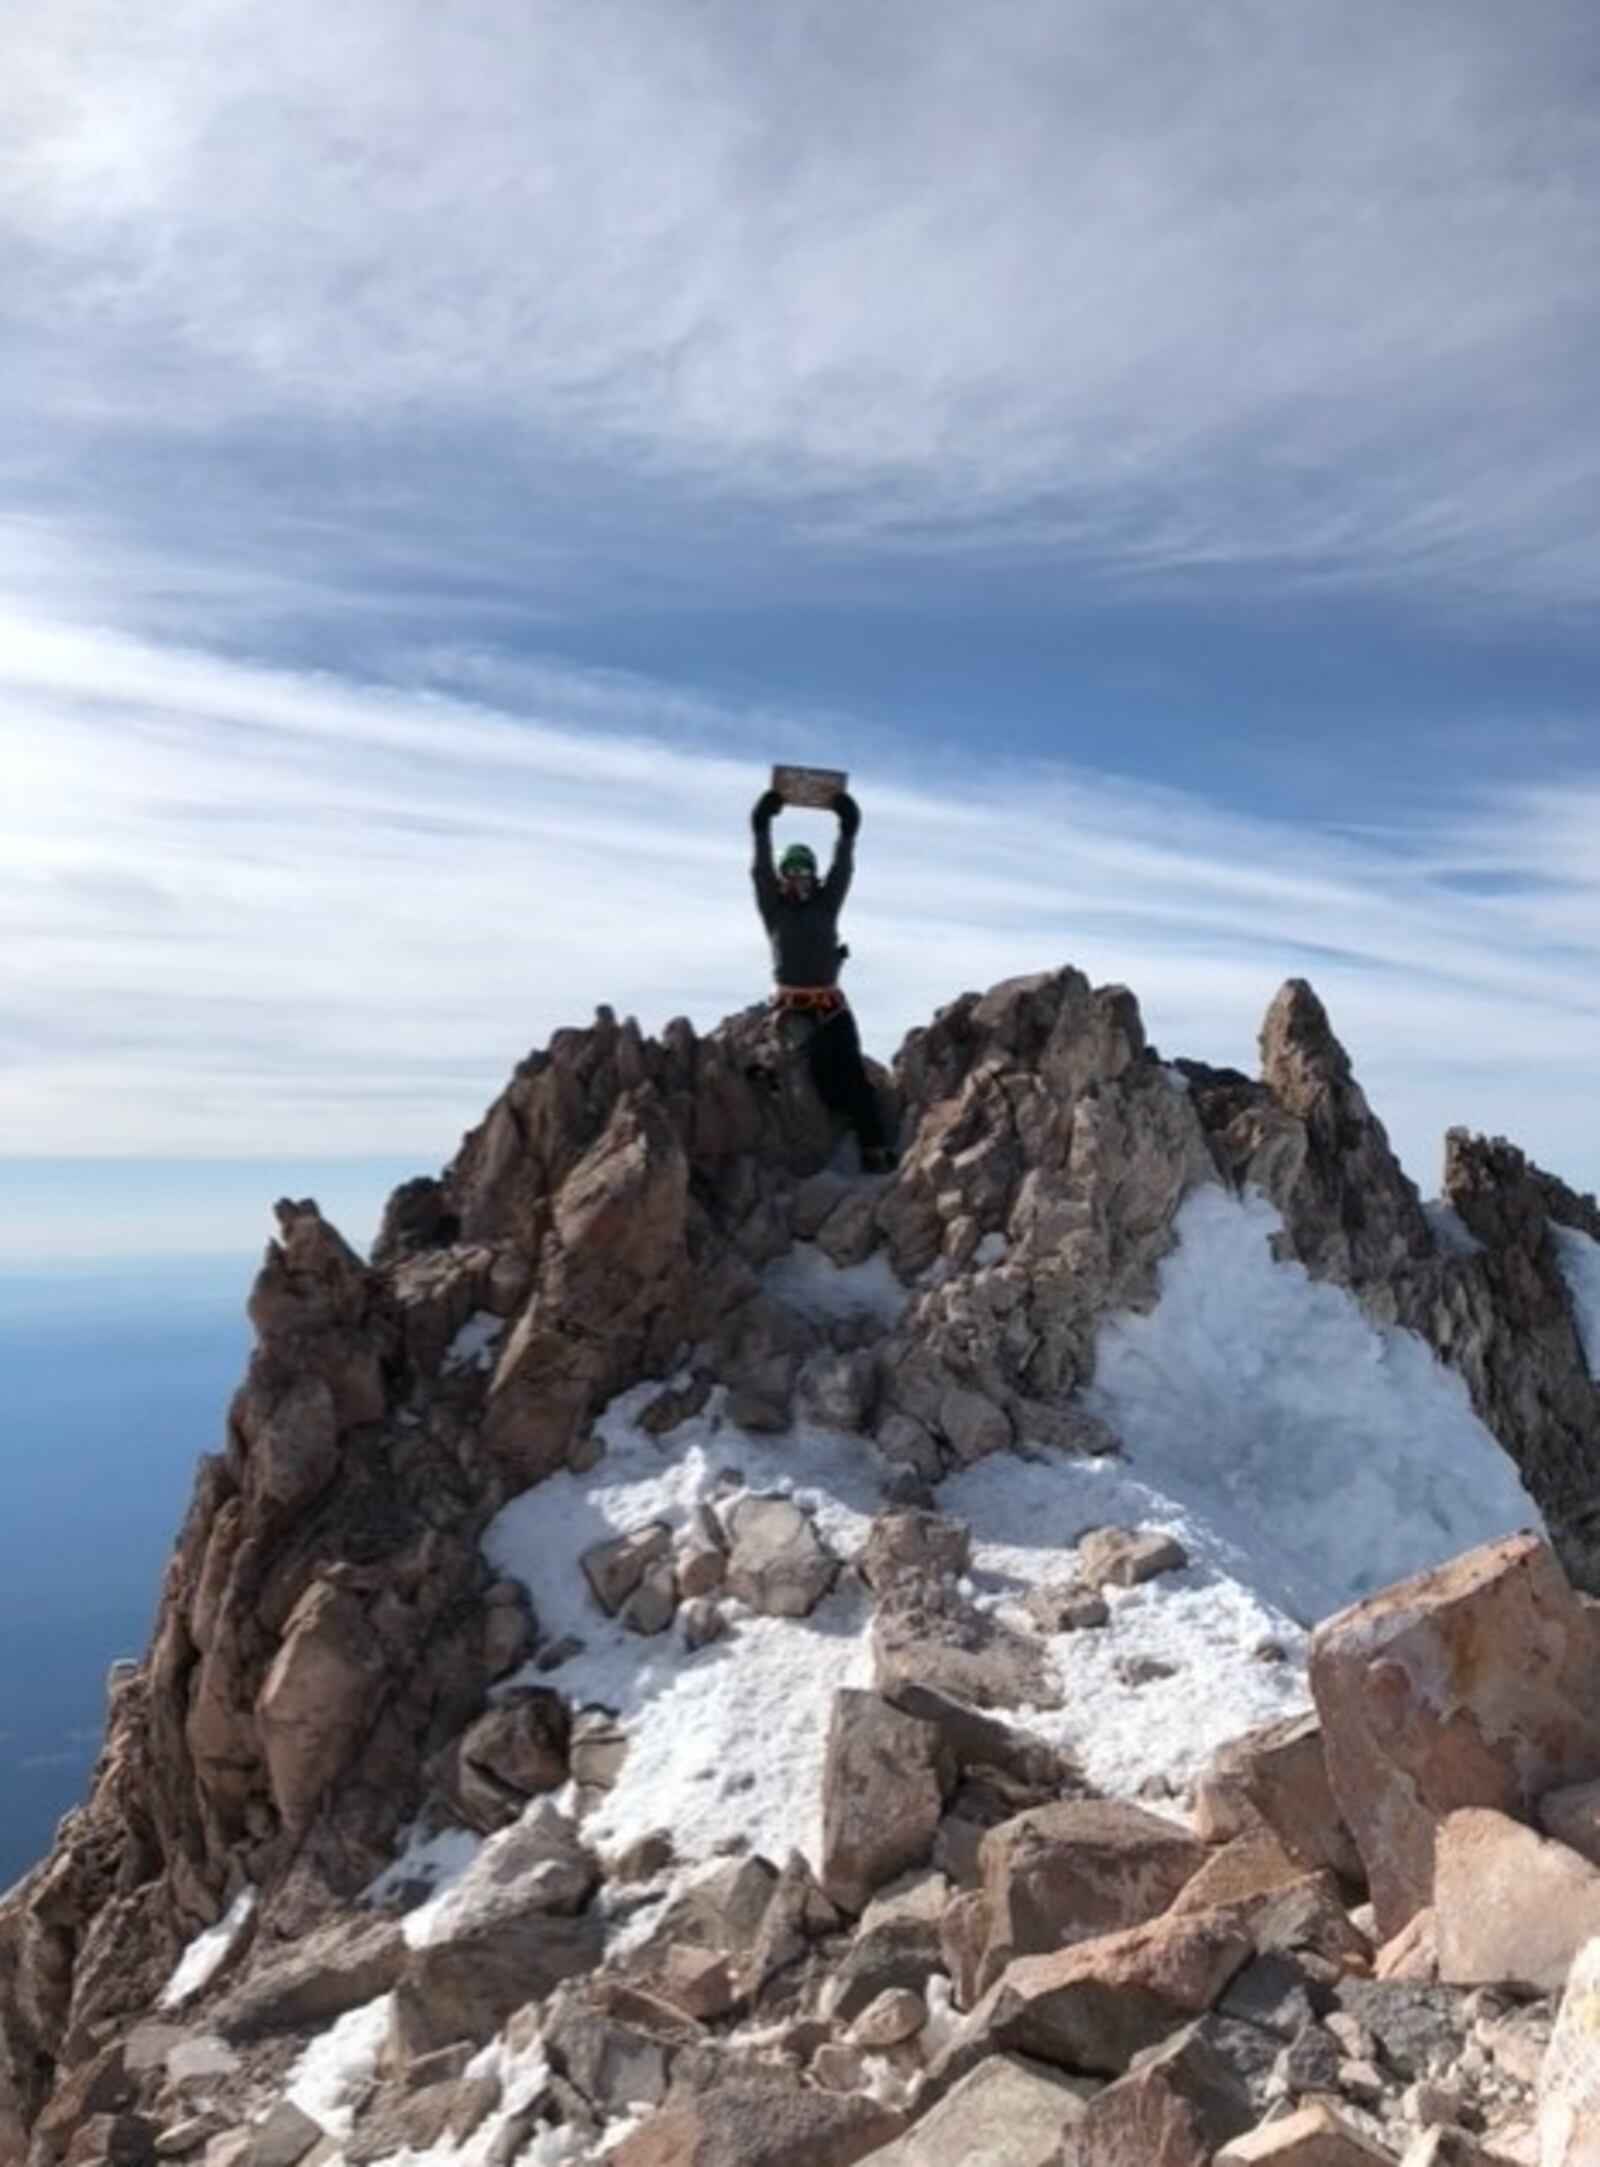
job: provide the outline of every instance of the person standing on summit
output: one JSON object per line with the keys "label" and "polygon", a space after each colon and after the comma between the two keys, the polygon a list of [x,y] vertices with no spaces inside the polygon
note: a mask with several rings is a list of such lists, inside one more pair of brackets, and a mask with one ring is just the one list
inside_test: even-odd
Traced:
{"label": "person standing on summit", "polygon": [[779,791],[769,789],[757,801],[752,814],[755,844],[752,874],[758,911],[769,936],[776,983],[771,1002],[783,1040],[791,1049],[802,1049],[823,1105],[847,1117],[858,1141],[864,1170],[889,1172],[895,1163],[873,1087],[865,1070],[856,1023],[837,978],[848,950],[839,943],[838,920],[854,871],[854,842],[860,823],[859,808],[846,790],[837,791],[830,804],[839,821],[839,832],[827,877],[819,881],[815,854],[803,843],[790,844],[774,864],[771,825],[786,803]]}

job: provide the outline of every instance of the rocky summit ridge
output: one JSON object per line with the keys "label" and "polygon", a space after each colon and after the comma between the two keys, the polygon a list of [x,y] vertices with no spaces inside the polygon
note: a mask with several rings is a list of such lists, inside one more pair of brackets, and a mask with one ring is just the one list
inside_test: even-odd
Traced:
{"label": "rocky summit ridge", "polygon": [[[1600,1211],[1499,1139],[1447,1138],[1441,1215],[1424,1210],[1308,984],[1291,980],[1268,1009],[1258,1078],[1156,1055],[1131,994],[1064,969],[961,998],[908,1038],[887,1080],[903,1145],[894,1176],[863,1181],[837,1164],[838,1135],[799,1074],[770,1070],[759,1010],[701,1037],[680,1020],[652,1040],[606,1011],[526,1060],[443,1174],[402,1186],[365,1261],[308,1202],[286,1204],[248,1305],[257,1340],[218,1454],[202,1463],[144,1661],[116,1678],[94,1784],[41,1865],[0,1902],[0,2161],[33,2167],[194,2159],[209,2167],[404,2160],[496,2167],[615,2156],[626,2167],[826,2167],[829,2162],[1338,2162],[1392,2158],[1403,2105],[1430,2160],[1600,2161],[1600,2150],[1473,2152],[1493,2121],[1533,2128],[1533,2075],[1582,1934],[1600,1932],[1600,1634],[1600,1401],[1553,1229],[1600,1241]],[[1548,1536],[1503,1543],[1319,1628],[1309,1678],[1320,1716],[1247,1739],[1163,1811],[1096,1796],[1079,1768],[1015,1717],[1059,1691],[1027,1625],[973,1599],[970,1531],[940,1506],[942,1486],[999,1456],[1114,1455],[1119,1442],[1080,1402],[1108,1318],[1151,1308],[1184,1202],[1208,1185],[1271,1202],[1280,1254],[1426,1342],[1459,1376],[1538,1507]],[[857,1443],[880,1506],[857,1553],[842,1557],[803,1500],[728,1484],[685,1515],[612,1532],[583,1551],[586,1601],[639,1638],[707,1647],[740,1621],[799,1621],[847,1595],[871,1611],[872,1678],[842,1680],[818,1746],[822,1855],[765,1859],[759,1825],[698,1879],[681,1871],[681,1828],[608,1853],[584,1834],[631,1743],[616,1710],[570,1702],[540,1592],[490,1564],[483,1537],[507,1502],[594,1468],[621,1395],[666,1463],[695,1425],[778,1446],[800,1420]],[[1183,1565],[1158,1531],[1092,1533],[1029,1600],[1039,1631],[1093,1631],[1121,1590]],[[896,1301],[829,1318],[785,1297],[773,1269],[800,1246],[899,1289]],[[367,2012],[373,2034],[347,2109],[320,2121],[288,2081],[310,2044]],[[484,1845],[426,1931],[404,1865],[420,1830]],[[1486,1946],[1481,1891],[1491,1885],[1526,1925],[1527,1889],[1563,1927]],[[1014,2132],[1013,2149],[974,2150],[966,2128]]]}

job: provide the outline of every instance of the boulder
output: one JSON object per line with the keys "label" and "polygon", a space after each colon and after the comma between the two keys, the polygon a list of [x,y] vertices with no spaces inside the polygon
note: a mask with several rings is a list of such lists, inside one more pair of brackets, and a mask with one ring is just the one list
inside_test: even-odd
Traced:
{"label": "boulder", "polygon": [[1223,1915],[1203,1914],[1182,1918],[1163,1918],[1125,1932],[1082,1942],[1057,1953],[1016,1958],[972,2011],[936,2066],[945,2071],[964,2070],[984,2055],[999,2050],[1021,2053],[1080,2072],[1121,2075],[1135,2055],[1186,2021],[1207,2011],[1254,1952],[1248,1936]]}
{"label": "boulder", "polygon": [[1164,1573],[1185,1568],[1189,1562],[1187,1552],[1174,1536],[1156,1530],[1104,1527],[1091,1530],[1078,1540],[1075,1559],[1078,1581],[1094,1590],[1108,1586],[1133,1587]]}
{"label": "boulder", "polygon": [[931,1857],[943,1803],[947,1770],[936,1727],[901,1712],[876,1693],[845,1689],[835,1696],[826,1753],[821,1884],[830,1898],[850,1912],[860,1912],[874,1889]]}
{"label": "boulder", "polygon": [[343,2013],[366,2004],[391,1989],[405,1964],[406,1946],[402,1929],[394,1920],[355,1916],[310,1932],[280,1952],[264,1956],[258,1945],[257,1959],[248,1978],[234,1988],[210,2021],[224,2038],[237,2044],[285,2032],[325,2027]]}
{"label": "boulder", "polygon": [[723,1514],[730,1544],[725,1582],[729,1592],[760,1614],[797,1618],[808,1616],[835,1582],[840,1562],[821,1540],[809,1516],[789,1498],[747,1496],[736,1498]]}
{"label": "boulder", "polygon": [[320,1579],[312,1584],[288,1618],[282,1643],[261,1688],[254,1712],[275,1805],[287,1832],[300,1833],[308,1827],[325,1792],[350,1761],[372,1725],[388,1669],[383,1649],[359,1595]]}
{"label": "boulder", "polygon": [[925,1686],[979,1708],[1054,1707],[1061,1702],[1061,1687],[1045,1649],[1033,1638],[1018,1632],[962,1595],[954,1583],[910,1577],[891,1584],[879,1600],[871,1631],[875,1681],[882,1692],[897,1697],[908,1686]]}
{"label": "boulder", "polygon": [[1541,1794],[1600,1775],[1600,1620],[1572,1593],[1547,1545],[1529,1535],[1488,1544],[1341,1612],[1320,1626],[1312,1638],[1310,1669],[1331,1786],[1366,1868],[1380,1941],[1389,1939],[1432,1899],[1435,1826],[1447,1813],[1478,1806],[1526,1818]]}
{"label": "boulder", "polygon": [[544,1801],[484,1847],[430,1920],[428,1942],[410,1951],[395,1990],[391,2029],[396,2048],[413,2058],[464,2039],[480,2043],[489,2038],[514,2009],[551,1991],[560,1981],[593,1968],[603,1948],[604,1923],[594,1915],[574,1916],[597,1884],[598,1870],[565,1817]]}
{"label": "boulder", "polygon": [[1206,1841],[1238,1835],[1252,1822],[1263,1822],[1305,1870],[1331,1869],[1353,1893],[1365,1887],[1361,1858],[1332,1793],[1318,1719],[1311,1715],[1273,1720],[1226,1744],[1213,1756],[1197,1787],[1196,1826]]}
{"label": "boulder", "polygon": [[1029,1810],[988,1831],[980,1845],[980,1867],[988,1920],[988,1938],[979,1983],[985,1989],[1014,1957],[1043,1953],[1144,1923],[1167,1909],[1205,1860],[1204,1848],[1182,1829],[1135,1806],[1114,1800],[1079,1799]]}
{"label": "boulder", "polygon": [[1071,1581],[1033,1589],[1025,1600],[1024,1607],[1031,1621],[1042,1633],[1055,1634],[1104,1627],[1110,1620],[1109,1606],[1100,1592],[1079,1582]]}
{"label": "boulder", "polygon": [[787,2090],[778,2086],[729,2082],[698,2097],[661,2108],[627,2136],[608,2157],[614,2167],[850,2167],[881,2148],[900,2129],[900,2116],[867,2097],[816,2090]]}
{"label": "boulder", "polygon": [[870,1924],[863,1923],[826,1984],[821,2001],[822,2010],[837,2023],[850,2024],[886,1994],[907,1991],[921,1994],[931,1974],[942,1966],[939,1923],[914,1916],[891,1916]]}
{"label": "boulder", "polygon": [[593,1545],[582,1552],[579,1562],[600,1607],[610,1616],[616,1615],[652,1566],[671,1555],[672,1533],[667,1524],[658,1522]]}
{"label": "boulder", "polygon": [[1136,2057],[1128,2072],[1089,2100],[1075,2133],[1071,2167],[1209,2167],[1218,2146],[1250,2129],[1259,2117],[1248,2084],[1208,2039],[1202,2026],[1193,2025]]}
{"label": "boulder", "polygon": [[1394,2154],[1366,2136],[1343,2111],[1318,2102],[1227,2143],[1215,2156],[1215,2167],[1394,2167]]}
{"label": "boulder", "polygon": [[1433,1903],[1439,1979],[1448,1986],[1500,1985],[1527,1993],[1559,1992],[1581,1946],[1600,1933],[1600,1870],[1570,1849],[1499,1813],[1484,1809],[1465,1809],[1446,1816],[1437,1830]]}
{"label": "boulder", "polygon": [[905,2133],[872,2157],[872,2167],[1055,2167],[1061,2160],[1077,2158],[1062,2148],[1077,2130],[1093,2086],[1010,2055],[996,2054],[975,2067]]}
{"label": "boulder", "polygon": [[875,1518],[855,1562],[868,1588],[879,1593],[902,1579],[957,1579],[968,1570],[971,1560],[971,1536],[963,1522],[933,1511],[901,1508],[883,1512]]}
{"label": "boulder", "polygon": [[927,2022],[927,2005],[919,1993],[907,1987],[892,1987],[884,1990],[856,2017],[849,2029],[848,2044],[867,2052],[883,2052],[916,2037]]}
{"label": "boulder", "polygon": [[594,1969],[603,1951],[603,1923],[594,1916],[566,1916],[518,1905],[513,1891],[497,1909],[484,1908],[453,1938],[414,1950],[395,1989],[391,2017],[391,2040],[401,2058],[411,2059],[463,2040],[481,2045],[491,2039],[515,2009],[550,1992],[560,1981]]}
{"label": "boulder", "polygon": [[547,1688],[530,1688],[511,1695],[476,1720],[461,1737],[456,1750],[455,1794],[475,1826],[490,1832],[519,1816],[530,1797],[558,1789],[568,1777],[567,1752],[571,1728],[569,1710],[559,1694]]}

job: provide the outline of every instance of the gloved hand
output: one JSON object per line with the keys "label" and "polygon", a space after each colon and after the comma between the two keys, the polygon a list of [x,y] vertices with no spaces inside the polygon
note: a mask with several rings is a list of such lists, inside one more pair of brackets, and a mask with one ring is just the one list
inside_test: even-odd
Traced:
{"label": "gloved hand", "polygon": [[847,791],[839,791],[833,799],[833,808],[839,819],[842,832],[846,838],[853,838],[859,828],[861,816],[859,808],[852,796]]}
{"label": "gloved hand", "polygon": [[757,826],[766,825],[782,810],[785,801],[780,793],[769,788],[757,801],[752,812],[752,823]]}

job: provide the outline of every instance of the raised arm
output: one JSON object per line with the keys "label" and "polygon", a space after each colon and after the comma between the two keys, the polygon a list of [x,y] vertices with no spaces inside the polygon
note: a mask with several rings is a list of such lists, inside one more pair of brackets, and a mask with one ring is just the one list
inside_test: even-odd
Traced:
{"label": "raised arm", "polygon": [[822,887],[822,897],[835,911],[843,904],[853,877],[855,837],[860,824],[860,811],[854,800],[847,792],[841,791],[833,799],[833,808],[839,820],[839,831],[828,873]]}
{"label": "raised arm", "polygon": [[769,789],[757,800],[751,815],[754,843],[752,877],[758,909],[764,922],[768,922],[779,898],[779,886],[772,853],[771,823],[782,808],[783,800],[779,793]]}

